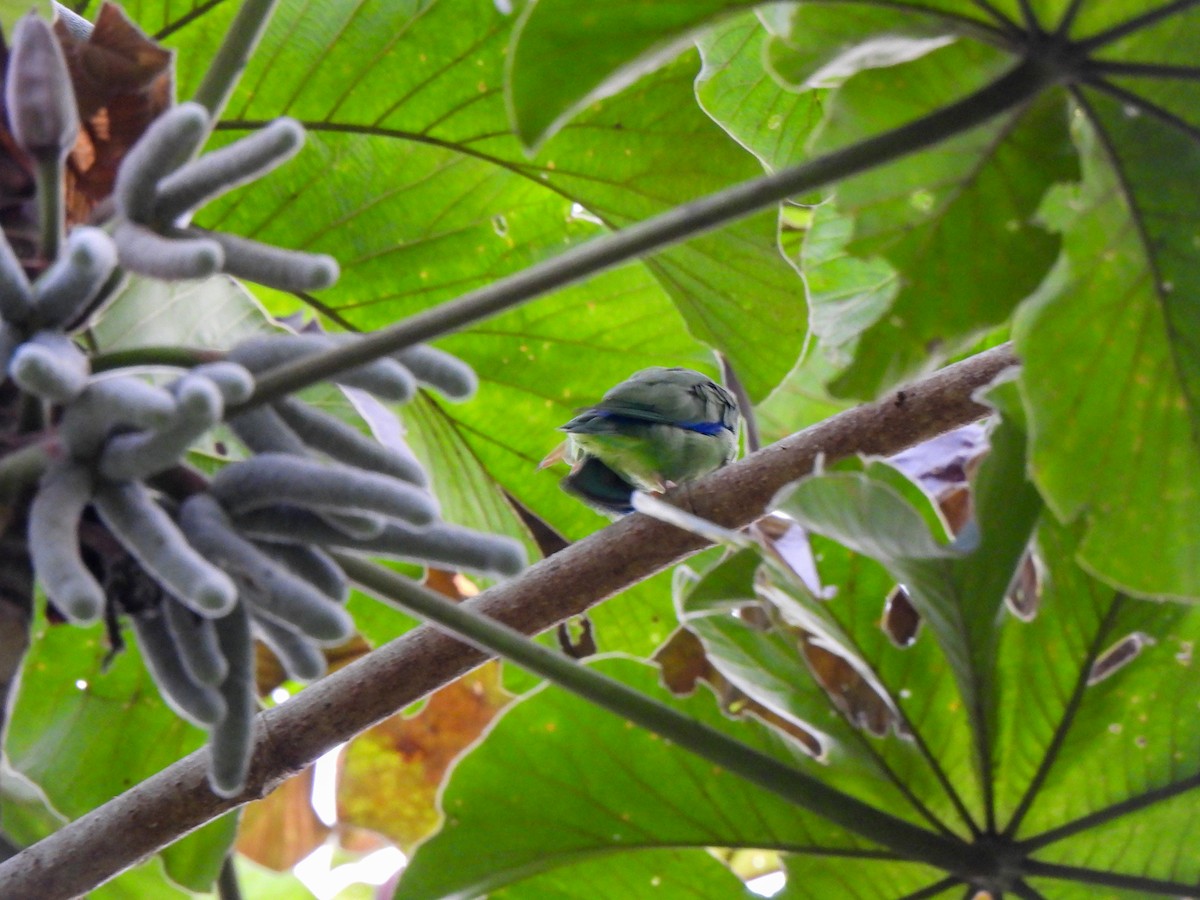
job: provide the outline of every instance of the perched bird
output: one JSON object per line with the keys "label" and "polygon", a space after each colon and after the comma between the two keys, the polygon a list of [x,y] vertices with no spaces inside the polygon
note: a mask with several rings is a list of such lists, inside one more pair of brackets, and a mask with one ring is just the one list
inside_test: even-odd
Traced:
{"label": "perched bird", "polygon": [[564,445],[544,459],[543,466],[560,459],[572,464],[572,473],[562,480],[563,489],[609,512],[628,512],[632,490],[663,491],[675,484],[698,478],[732,461],[736,453],[739,412],[733,394],[704,375],[688,369],[655,367],[640,371],[607,392],[596,406],[585,409],[560,428],[570,435]]}

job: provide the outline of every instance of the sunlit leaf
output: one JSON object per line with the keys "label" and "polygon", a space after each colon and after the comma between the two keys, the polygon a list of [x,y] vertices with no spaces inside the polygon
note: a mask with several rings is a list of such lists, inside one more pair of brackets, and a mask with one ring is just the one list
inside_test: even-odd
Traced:
{"label": "sunlit leaf", "polygon": [[337,798],[340,822],[381,832],[406,851],[437,829],[441,817],[435,802],[443,777],[454,760],[473,742],[510,697],[499,683],[499,665],[492,663],[434,692],[418,713],[411,716],[396,715],[363,733],[348,744],[341,757]]}
{"label": "sunlit leaf", "polygon": [[[1200,320],[1190,299],[1199,287],[1195,257],[1200,206],[1194,194],[1170,187],[1200,171],[1200,148],[1193,137],[1100,95],[1088,94],[1077,133],[1085,168],[1082,185],[1056,194],[1046,211],[1052,225],[1064,233],[1064,256],[1036,302],[1018,316],[1017,345],[1025,363],[1021,384],[1031,420],[1033,473],[1051,508],[1064,520],[1082,519],[1089,524],[1079,551],[1086,565],[1120,588],[1135,593],[1200,597],[1200,541],[1195,525],[1200,515]],[[1154,541],[1154,564],[1147,565],[1145,542]]]}
{"label": "sunlit leaf", "polygon": [[[551,687],[515,704],[490,732],[488,740],[457,766],[441,802],[447,818],[442,831],[418,849],[395,894],[399,898],[468,897],[567,863],[629,850],[718,845],[758,847],[794,842],[822,846],[835,854],[864,847],[864,843],[603,710]],[[718,729],[733,732],[756,747],[786,759],[795,757],[763,726],[724,720],[706,691],[683,701],[671,701],[656,684],[655,671],[629,661],[611,660],[597,667],[661,698]]]}
{"label": "sunlit leaf", "polygon": [[575,0],[540,0],[528,6],[514,37],[510,77],[508,82],[509,102],[518,135],[529,145],[536,145],[589,102],[610,95],[688,47],[690,34],[718,15],[751,5],[747,0],[693,0],[683,3],[646,3],[641,0],[617,0],[601,5]]}
{"label": "sunlit leaf", "polygon": [[[1047,188],[1076,174],[1061,98],[1052,94],[934,148],[842,183],[836,190],[837,208],[854,216],[854,238],[845,248],[857,257],[884,260],[896,271],[895,293],[887,307],[877,306],[854,351],[855,363],[832,384],[835,393],[868,398],[962,350],[983,332],[1005,321],[1020,302],[1035,289],[1057,254],[1059,239],[1039,226],[1033,217]],[[867,72],[852,79],[830,99],[828,117],[814,149],[832,149],[906,121],[962,95],[965,85],[952,71],[995,76],[1012,64],[1005,55],[962,41],[904,66]],[[878,103],[880,80],[886,79],[892,101]]]}

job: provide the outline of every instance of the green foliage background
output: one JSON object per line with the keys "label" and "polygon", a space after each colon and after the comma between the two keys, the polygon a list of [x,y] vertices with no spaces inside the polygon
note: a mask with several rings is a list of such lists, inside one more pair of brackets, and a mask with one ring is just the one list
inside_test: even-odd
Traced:
{"label": "green foliage background", "polygon": [[[716,373],[715,349],[725,356],[755,401],[769,441],[1011,333],[1025,367],[999,398],[1008,420],[980,496],[983,548],[968,558],[911,525],[930,518],[870,469],[815,478],[799,487],[786,508],[818,535],[823,578],[840,592],[822,604],[791,583],[777,589],[870,673],[916,739],[868,738],[835,714],[790,643],[748,630],[657,578],[632,588],[594,613],[600,650],[645,658],[670,634],[677,612],[694,625],[715,665],[749,695],[811,724],[826,737],[827,755],[814,762],[762,724],[724,720],[706,692],[675,704],[895,815],[962,837],[990,828],[1040,844],[1029,896],[1073,897],[1082,890],[1064,865],[1186,887],[1200,876],[1190,789],[1200,782],[1193,607],[1142,600],[1200,598],[1200,252],[1198,71],[1200,4],[1094,0],[1010,0],[794,4],[546,0],[508,12],[489,0],[283,2],[226,110],[217,145],[286,113],[304,122],[311,140],[294,163],[208,207],[198,224],[338,257],[345,273],[337,287],[302,301],[330,327],[372,330],[691,199],[884,132],[965,96],[1009,69],[1035,24],[1048,58],[1064,39],[1090,40],[1088,79],[1056,88],[930,150],[877,168],[784,211],[773,209],[535,301],[439,341],[480,373],[479,396],[460,406],[427,397],[401,411],[408,438],[429,469],[448,520],[529,539],[510,497],[572,540],[605,523],[558,490],[555,472],[535,470],[571,412],[645,365],[685,365]],[[741,783],[550,687],[519,703],[456,771],[445,796],[454,824],[419,851],[398,897],[445,896],[507,885],[497,896],[634,896],[666,883],[700,896],[734,897],[739,884],[703,847],[767,847],[789,852],[787,896],[897,896],[938,884],[938,871],[903,860]],[[131,652],[101,675],[97,635],[39,624],[5,749],[59,813],[75,817],[200,742],[160,705]],[[138,340],[219,346],[263,321],[256,300],[210,285],[201,304],[131,291],[99,331],[106,349]],[[177,50],[178,97],[191,95],[236,6],[157,0],[124,7],[146,31]],[[1015,560],[1032,534],[1049,570],[1041,613],[1031,624],[1002,612]],[[165,872],[187,888],[206,886],[232,826],[218,822],[165,855]],[[908,583],[928,624],[915,648],[896,650],[875,626],[879,605],[895,579]],[[1087,675],[1103,651],[1133,632],[1149,638],[1136,660],[1092,687]],[[27,841],[53,827],[52,816],[6,802],[4,830]],[[95,896],[144,896],[168,889],[155,868],[127,874]],[[657,690],[645,666],[623,659],[600,667],[648,691]],[[845,52],[886,35],[870,66]],[[297,298],[260,296],[271,312],[293,312]],[[1141,895],[1118,879],[1106,882],[1107,897]],[[205,316],[162,316],[176,302]],[[122,737],[97,740],[93,719]],[[635,848],[612,867],[598,857]],[[728,602],[758,596],[746,583]]]}

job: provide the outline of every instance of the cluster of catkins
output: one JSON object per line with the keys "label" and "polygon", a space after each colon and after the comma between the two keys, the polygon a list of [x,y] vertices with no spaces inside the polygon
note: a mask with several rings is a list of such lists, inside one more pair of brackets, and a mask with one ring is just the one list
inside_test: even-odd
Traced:
{"label": "cluster of catkins", "polygon": [[[96,373],[71,335],[88,321],[127,271],[162,279],[195,278],[222,271],[288,291],[330,285],[338,273],[333,260],[187,227],[187,216],[204,202],[267,171],[295,153],[304,137],[299,124],[284,119],[206,156],[195,157],[211,126],[207,113],[194,103],[164,111],[123,159],[115,184],[111,218],[100,227],[76,226],[44,272],[31,284],[10,245],[0,238],[0,361],[9,378],[43,410],[43,444],[55,458],[38,483],[28,514],[28,540],[34,572],[51,603],[70,621],[90,625],[111,611],[111,597],[80,550],[80,524],[97,521],[158,588],[156,600],[129,615],[144,659],[165,699],[180,715],[210,730],[210,782],[217,793],[233,797],[246,783],[256,704],[252,639],[261,639],[295,680],[311,680],[325,672],[321,647],[348,639],[354,626],[343,605],[349,588],[333,554],[352,553],[508,574],[524,565],[519,544],[443,523],[423,472],[411,454],[377,443],[341,420],[293,398],[234,412],[226,422],[252,455],[223,467],[208,482],[185,464],[187,449],[253,394],[255,374],[353,338],[345,335],[279,333],[252,338],[162,384],[122,371]],[[37,161],[62,161],[74,142],[79,119],[63,55],[49,25],[31,15],[20,22],[13,36],[6,95],[13,138]],[[475,376],[463,362],[431,347],[417,346],[347,371],[335,380],[390,402],[410,399],[422,383],[456,399],[472,393]]]}

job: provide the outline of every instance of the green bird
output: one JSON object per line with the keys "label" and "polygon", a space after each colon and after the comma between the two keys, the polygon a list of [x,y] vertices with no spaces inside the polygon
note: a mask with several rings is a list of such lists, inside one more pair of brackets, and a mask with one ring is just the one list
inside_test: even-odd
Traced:
{"label": "green bird", "polygon": [[560,428],[570,435],[564,445],[545,459],[543,465],[562,459],[572,464],[572,473],[563,480],[564,489],[609,512],[629,512],[629,495],[636,489],[661,492],[676,484],[696,479],[732,461],[737,453],[738,406],[732,394],[703,374],[688,369],[655,367],[640,371],[607,392],[596,406],[585,409]]}

